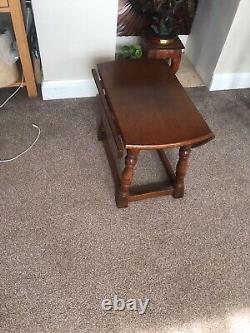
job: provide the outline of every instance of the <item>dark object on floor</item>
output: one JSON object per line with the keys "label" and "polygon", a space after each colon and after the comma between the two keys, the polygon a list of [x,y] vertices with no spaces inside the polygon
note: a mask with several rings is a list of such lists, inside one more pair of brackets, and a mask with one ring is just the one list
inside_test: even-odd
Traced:
{"label": "dark object on floor", "polygon": [[[116,203],[119,208],[127,207],[129,202],[165,195],[173,195],[176,199],[184,196],[184,178],[187,172],[188,158],[192,148],[204,144],[215,137],[191,101],[178,81],[164,61],[146,60],[121,60],[98,65],[99,74],[101,79],[99,80],[97,72],[93,69],[93,74],[98,88],[103,107],[101,121],[98,134],[98,138],[103,141],[116,186]],[[137,162],[137,158],[141,150],[156,150],[167,172],[170,181],[136,188],[131,187],[135,167]],[[165,154],[164,149],[179,148],[179,161],[177,165],[175,174]],[[118,158],[122,158],[125,150],[126,152],[125,167],[120,178],[112,152],[116,154]]]}

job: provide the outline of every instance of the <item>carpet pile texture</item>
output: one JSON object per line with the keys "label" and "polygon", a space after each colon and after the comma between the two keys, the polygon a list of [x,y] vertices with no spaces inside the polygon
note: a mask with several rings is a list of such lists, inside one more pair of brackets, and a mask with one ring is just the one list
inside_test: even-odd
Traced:
{"label": "carpet pile texture", "polygon": [[[128,209],[116,209],[112,179],[102,144],[96,139],[96,115],[99,109],[96,98],[45,102],[40,99],[27,99],[25,92],[19,94],[0,110],[0,159],[9,158],[25,149],[37,135],[32,123],[38,124],[42,132],[39,140],[33,149],[16,161],[0,165],[0,254],[0,333],[70,333],[99,332],[142,333],[242,333],[250,331],[249,254],[250,178],[250,90],[210,92],[205,87],[186,90],[217,137],[214,141],[192,151],[189,171],[186,181],[186,193],[184,199],[176,200],[169,196],[130,204]],[[133,298],[151,299],[149,306],[144,316],[132,311],[102,311],[101,300],[115,296],[126,299]],[[156,154],[149,152],[140,157],[136,182],[140,183],[164,177],[164,173]],[[176,159],[176,151],[170,151],[170,157],[173,163]],[[0,99],[7,97],[9,91],[0,91]]]}

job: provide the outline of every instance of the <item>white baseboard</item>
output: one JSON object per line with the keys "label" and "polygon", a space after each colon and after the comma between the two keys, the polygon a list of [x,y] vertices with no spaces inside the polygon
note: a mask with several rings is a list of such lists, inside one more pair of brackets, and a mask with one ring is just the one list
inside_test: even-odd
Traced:
{"label": "white baseboard", "polygon": [[179,35],[179,37],[182,42],[184,46],[185,48],[186,46],[189,35]]}
{"label": "white baseboard", "polygon": [[93,79],[86,79],[84,80],[76,80],[54,81],[46,81],[42,82],[42,95],[44,100],[64,99],[71,98],[91,97],[96,96],[97,90]]}
{"label": "white baseboard", "polygon": [[223,90],[235,89],[250,88],[250,74],[249,72],[247,73],[233,73],[215,74],[213,77],[210,87],[210,91]]}

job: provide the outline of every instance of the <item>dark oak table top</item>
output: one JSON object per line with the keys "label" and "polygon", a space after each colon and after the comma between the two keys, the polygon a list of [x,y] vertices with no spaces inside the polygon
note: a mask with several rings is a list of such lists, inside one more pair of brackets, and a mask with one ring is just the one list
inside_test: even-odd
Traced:
{"label": "dark oak table top", "polygon": [[125,146],[127,148],[155,149],[196,145],[210,140],[215,137],[177,79],[171,71],[164,61],[156,60],[144,59],[142,60],[122,60],[105,63],[98,65],[98,70],[106,95],[109,106],[114,116]]}

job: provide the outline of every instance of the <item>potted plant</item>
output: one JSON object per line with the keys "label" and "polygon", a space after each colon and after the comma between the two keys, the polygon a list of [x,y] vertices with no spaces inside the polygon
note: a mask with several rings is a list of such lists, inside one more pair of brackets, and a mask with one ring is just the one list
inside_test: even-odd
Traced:
{"label": "potted plant", "polygon": [[141,59],[143,56],[143,50],[142,46],[138,45],[125,45],[121,47],[120,51],[116,54],[117,59]]}
{"label": "potted plant", "polygon": [[[178,32],[185,30],[189,31],[194,14],[194,10],[191,11],[191,8],[195,7],[197,3],[197,0],[119,0],[118,23],[118,27],[117,32],[119,36],[142,35],[140,34],[147,35],[148,39],[171,41],[177,35],[176,28],[178,28]],[[185,21],[183,15],[181,19],[183,25],[180,30],[180,16],[177,24],[177,18],[180,13],[185,14]]]}
{"label": "potted plant", "polygon": [[158,44],[163,44],[165,45],[173,41],[177,34],[175,29],[175,25],[174,16],[177,10],[183,5],[186,0],[147,0],[142,3],[142,10],[147,17],[148,23],[148,27],[146,31],[147,38],[151,40],[151,42]]}

